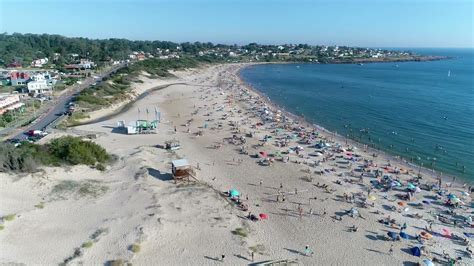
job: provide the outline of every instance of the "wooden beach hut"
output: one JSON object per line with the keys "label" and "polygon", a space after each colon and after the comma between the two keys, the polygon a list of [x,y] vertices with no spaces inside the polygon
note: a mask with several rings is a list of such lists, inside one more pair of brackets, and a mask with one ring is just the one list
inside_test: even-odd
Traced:
{"label": "wooden beach hut", "polygon": [[195,174],[195,172],[193,168],[188,162],[186,159],[180,159],[178,160],[173,160],[172,163],[172,170],[173,178],[175,182],[176,183],[180,181],[190,181],[190,177],[196,179]]}

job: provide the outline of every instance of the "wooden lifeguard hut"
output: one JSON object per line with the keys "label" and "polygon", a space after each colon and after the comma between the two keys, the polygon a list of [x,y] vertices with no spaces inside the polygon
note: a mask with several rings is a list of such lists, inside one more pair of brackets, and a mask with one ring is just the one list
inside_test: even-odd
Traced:
{"label": "wooden lifeguard hut", "polygon": [[173,160],[172,163],[172,170],[173,178],[175,182],[176,183],[180,181],[190,181],[190,177],[196,179],[195,174],[195,172],[193,168],[188,162],[186,159],[180,159],[178,160]]}

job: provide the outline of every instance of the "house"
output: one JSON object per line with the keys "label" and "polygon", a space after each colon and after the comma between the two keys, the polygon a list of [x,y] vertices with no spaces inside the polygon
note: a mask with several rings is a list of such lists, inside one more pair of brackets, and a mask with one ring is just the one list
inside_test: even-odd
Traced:
{"label": "house", "polygon": [[23,72],[14,71],[10,73],[10,77],[11,85],[13,86],[17,86],[26,85],[26,84],[30,78],[28,73],[24,72]]}
{"label": "house", "polygon": [[43,59],[38,59],[31,62],[31,66],[34,67],[43,67],[43,65],[48,63],[48,58],[41,58]]}
{"label": "house", "polygon": [[51,85],[45,77],[44,75],[39,74],[32,77],[32,81],[31,81],[27,83],[28,89],[28,93],[31,94],[35,95],[40,94],[51,93],[52,91],[52,87]]}
{"label": "house", "polygon": [[10,110],[14,110],[24,106],[24,103],[20,102],[20,98],[19,95],[3,95],[5,96],[0,96],[0,114],[4,114],[6,112]]}

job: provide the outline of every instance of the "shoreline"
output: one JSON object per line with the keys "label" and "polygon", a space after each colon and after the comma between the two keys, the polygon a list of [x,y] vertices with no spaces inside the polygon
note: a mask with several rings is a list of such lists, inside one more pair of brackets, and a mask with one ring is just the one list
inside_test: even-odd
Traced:
{"label": "shoreline", "polygon": [[[240,67],[236,74],[236,76],[241,85],[245,87],[249,90],[258,95],[264,100],[266,104],[280,111],[289,117],[300,122],[306,126],[315,128],[322,131],[329,136],[336,138],[341,143],[347,142],[359,149],[363,149],[366,144],[340,135],[327,129],[321,125],[310,122],[303,117],[292,113],[288,111],[282,106],[280,106],[271,100],[269,96],[261,92],[248,83],[242,78],[241,71],[245,68],[261,64],[245,64],[244,66]],[[439,176],[439,170],[433,170],[408,161],[395,154],[392,154],[385,150],[369,147],[365,150],[377,153],[390,161],[406,166],[406,168],[420,168],[419,172],[424,176],[428,176],[435,180],[434,176]],[[456,184],[460,186],[466,184],[470,185],[474,184],[474,180],[466,180],[459,176],[445,173],[440,177],[444,182]],[[382,62],[370,62],[373,63],[384,63]],[[299,64],[297,63],[288,63],[291,64]]]}

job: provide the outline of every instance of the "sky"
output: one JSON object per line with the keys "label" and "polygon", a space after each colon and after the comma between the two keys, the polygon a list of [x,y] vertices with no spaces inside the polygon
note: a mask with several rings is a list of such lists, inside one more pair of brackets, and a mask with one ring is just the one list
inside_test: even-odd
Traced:
{"label": "sky", "polygon": [[420,47],[473,48],[474,0],[268,0],[94,0],[0,0],[0,32],[39,33],[58,34],[71,37],[106,38],[125,38],[135,40],[163,40],[179,42],[194,41],[234,44],[246,44],[252,42],[268,44],[302,43],[328,45],[341,45],[367,47]]}

